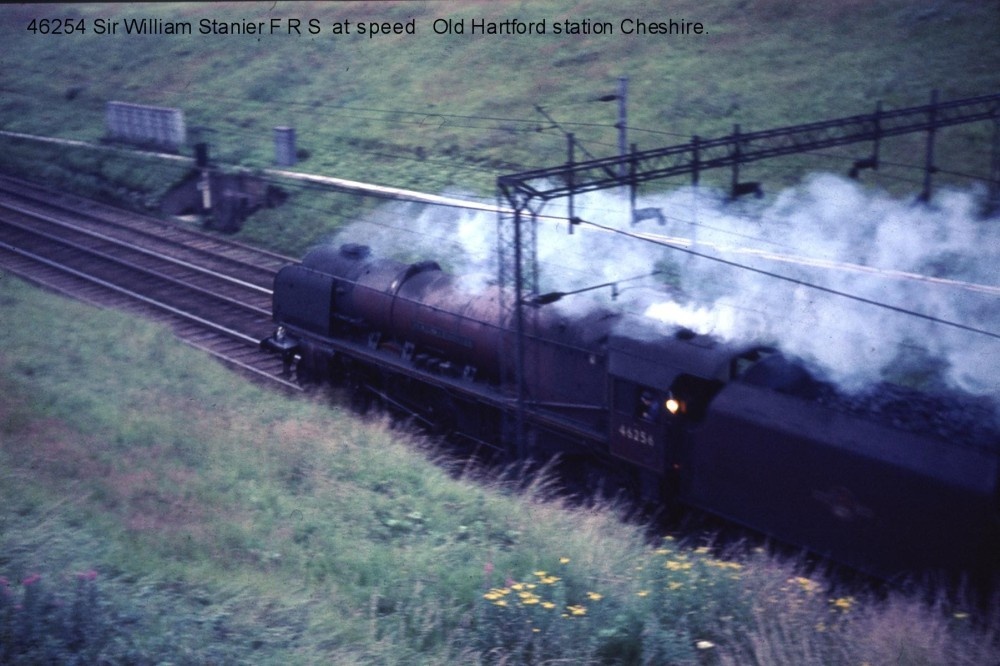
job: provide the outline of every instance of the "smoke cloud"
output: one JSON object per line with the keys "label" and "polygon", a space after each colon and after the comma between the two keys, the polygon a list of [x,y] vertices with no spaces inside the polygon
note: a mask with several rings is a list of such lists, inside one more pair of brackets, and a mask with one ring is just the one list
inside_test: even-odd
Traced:
{"label": "smoke cloud", "polygon": [[[1000,339],[937,323],[689,254],[677,247],[1000,335],[1000,218],[981,219],[977,213],[982,199],[980,192],[939,191],[929,205],[871,190],[836,175],[818,174],[770,199],[728,202],[712,190],[687,188],[640,198],[636,205],[644,219],[633,224],[627,192],[598,192],[575,198],[575,215],[608,229],[582,224],[568,234],[565,220],[538,219],[539,292],[568,292],[610,282],[616,285],[569,296],[552,305],[568,312],[610,304],[629,312],[743,344],[770,344],[804,360],[817,374],[855,391],[885,379],[946,384],[978,394],[1000,397]],[[436,206],[394,202],[340,231],[334,241],[366,243],[379,255],[410,261],[433,258],[455,274],[477,274],[480,285],[497,280],[497,215]],[[547,204],[541,215],[567,218],[565,200]],[[614,232],[643,235],[644,240]]]}

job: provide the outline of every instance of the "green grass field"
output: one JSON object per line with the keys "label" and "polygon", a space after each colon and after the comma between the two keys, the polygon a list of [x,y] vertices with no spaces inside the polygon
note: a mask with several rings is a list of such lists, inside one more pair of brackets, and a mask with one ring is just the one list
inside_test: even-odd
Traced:
{"label": "green grass field", "polygon": [[[5,39],[0,129],[97,141],[104,136],[104,106],[110,100],[182,108],[192,142],[206,140],[219,163],[253,169],[273,164],[272,127],[295,126],[305,171],[437,193],[447,188],[492,200],[497,175],[566,161],[565,131],[573,131],[580,144],[577,159],[617,153],[617,105],[594,100],[617,91],[618,76],[629,77],[628,140],[645,149],[728,134],[736,123],[748,131],[871,112],[880,99],[887,109],[925,104],[934,88],[944,101],[1000,91],[1000,16],[995,5],[972,0],[915,4],[907,0],[802,5],[784,0],[672,2],[667,9],[634,0],[615,4],[551,0],[527,4],[419,2],[272,7],[266,3],[143,5],[6,6],[0,9],[0,28]],[[151,205],[183,174],[177,166],[86,151],[47,148],[5,138],[3,167],[139,207]],[[288,205],[250,220],[244,236],[293,254],[379,202],[299,191]],[[319,20],[325,31],[318,36],[96,35],[94,22],[142,17],[191,22],[196,29],[201,19],[265,20],[294,16]],[[992,127],[983,122],[942,131],[936,142],[937,182],[968,184],[989,175]],[[853,159],[867,156],[870,146],[762,163],[745,169],[747,179],[761,180],[772,194],[818,169],[846,173]],[[879,174],[865,173],[865,181],[900,192],[919,192],[924,136],[913,135],[883,142]],[[549,34],[523,37],[434,34],[435,18],[471,20],[547,20]],[[620,20],[633,17],[652,22],[672,18],[703,22],[705,35],[621,35]],[[415,22],[416,34],[379,37],[329,34],[334,22],[372,20]],[[41,16],[83,18],[91,29],[83,35],[39,35],[25,29]],[[553,23],[584,19],[613,23],[614,35],[554,35]],[[725,184],[729,173],[706,173],[703,184]],[[536,105],[559,123],[554,127]]]}
{"label": "green grass field", "polygon": [[[724,553],[665,540],[655,543],[611,507],[565,507],[544,478],[521,493],[503,478],[484,478],[385,421],[354,417],[327,394],[292,400],[257,388],[153,325],[44,294],[2,273],[0,291],[0,663],[346,664],[860,664],[993,665],[1000,648],[998,610],[984,610],[931,585],[881,594],[832,586],[823,574],[760,551]],[[110,99],[184,108],[192,140],[208,140],[218,161],[253,169],[271,165],[271,127],[295,125],[306,171],[427,191],[455,190],[492,200],[497,175],[565,161],[565,128],[597,157],[616,153],[615,105],[593,101],[615,91],[619,75],[630,77],[630,139],[647,148],[728,133],[736,122],[746,131],[871,111],[880,98],[888,108],[922,104],[935,87],[946,100],[1000,91],[1000,13],[994,3],[886,1],[809,4],[782,1],[642,3],[452,3],[17,5],[0,6],[0,129],[99,142],[104,132],[104,103]],[[36,35],[25,29],[35,17],[126,18],[264,20],[278,12],[316,15],[326,24],[344,20],[418,21],[420,32],[377,40],[244,38],[215,36]],[[147,210],[185,171],[155,160],[2,139],[0,170]],[[433,18],[600,20],[682,18],[704,22],[708,33],[699,37],[487,39],[433,34]],[[240,237],[293,254],[382,202],[370,198],[295,188],[287,205],[252,216]],[[989,171],[991,126],[948,129],[938,139],[939,181],[967,185]],[[903,193],[919,189],[922,136],[885,145],[885,169],[865,181]],[[846,153],[754,166],[747,176],[781,188],[818,169],[847,170]],[[541,105],[563,128],[552,128],[534,106]]]}

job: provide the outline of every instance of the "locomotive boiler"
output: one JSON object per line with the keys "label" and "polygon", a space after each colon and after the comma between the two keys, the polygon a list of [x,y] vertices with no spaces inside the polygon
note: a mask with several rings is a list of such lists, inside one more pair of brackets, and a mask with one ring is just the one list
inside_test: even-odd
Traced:
{"label": "locomotive boiler", "polygon": [[[373,257],[366,246],[319,247],[276,274],[273,299],[274,334],[260,344],[283,357],[302,381],[331,381],[348,387],[359,407],[375,399],[456,440],[542,461],[557,456],[564,467],[601,472],[593,477],[624,486],[648,500],[696,507],[780,540],[882,576],[933,570],[992,571],[1000,560],[1000,443],[993,406],[950,396],[928,396],[897,387],[881,387],[862,396],[846,396],[811,375],[802,364],[769,346],[736,345],[682,328],[664,330],[605,309],[573,316],[550,305],[523,306],[523,388],[519,392],[514,319],[497,287],[472,288],[431,261],[408,264]],[[516,437],[516,414],[522,414],[525,437]]]}

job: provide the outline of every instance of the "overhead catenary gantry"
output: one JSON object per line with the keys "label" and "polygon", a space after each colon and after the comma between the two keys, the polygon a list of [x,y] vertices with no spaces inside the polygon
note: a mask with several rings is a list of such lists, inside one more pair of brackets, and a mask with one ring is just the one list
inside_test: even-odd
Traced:
{"label": "overhead catenary gantry", "polygon": [[697,184],[700,173],[709,169],[730,168],[760,160],[856,143],[873,142],[873,155],[860,161],[859,168],[877,168],[878,143],[885,138],[924,131],[930,135],[944,127],[974,122],[1000,119],[1000,93],[939,103],[935,91],[930,104],[885,112],[879,104],[873,113],[753,132],[744,132],[736,125],[732,134],[714,139],[695,137],[686,143],[610,157],[505,175],[498,178],[498,187],[513,208],[514,197],[520,197],[530,204],[533,199],[545,201],[603,189],[634,185],[665,178],[689,174]]}
{"label": "overhead catenary gantry", "polygon": [[879,102],[871,113],[754,132],[742,132],[738,124],[728,136],[706,139],[696,136],[686,143],[638,152],[633,144],[629,154],[578,162],[574,159],[574,138],[568,134],[568,161],[562,165],[501,176],[497,180],[498,202],[498,279],[502,294],[506,294],[502,317],[514,325],[513,349],[503,349],[501,353],[515,355],[517,415],[513,438],[520,454],[525,450],[526,399],[524,381],[524,342],[525,318],[537,309],[526,306],[538,297],[537,220],[547,202],[567,198],[570,229],[578,222],[574,214],[574,196],[592,191],[628,187],[631,197],[631,218],[634,222],[645,214],[635,209],[636,191],[641,183],[687,175],[696,186],[702,172],[712,169],[730,168],[732,173],[730,193],[733,197],[761,191],[759,183],[740,181],[740,166],[767,159],[859,143],[871,143],[870,154],[855,161],[850,172],[855,177],[862,169],[878,169],[881,140],[910,133],[926,132],[923,185],[920,200],[930,200],[933,174],[938,170],[934,162],[934,142],[938,129],[974,122],[993,121],[993,146],[988,188],[988,206],[994,210],[1000,207],[1000,93],[944,102],[939,101],[937,91],[933,91],[929,104],[886,111]]}

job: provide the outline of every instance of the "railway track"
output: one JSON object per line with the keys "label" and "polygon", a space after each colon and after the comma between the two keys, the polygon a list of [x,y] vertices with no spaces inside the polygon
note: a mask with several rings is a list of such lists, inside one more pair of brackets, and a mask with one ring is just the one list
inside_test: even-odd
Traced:
{"label": "railway track", "polygon": [[127,310],[170,325],[179,339],[264,382],[297,391],[301,388],[287,377],[280,360],[258,348],[258,341],[271,332],[271,288],[276,270],[293,259],[78,197],[54,192],[23,181],[0,176],[0,268],[46,288],[101,307]]}

